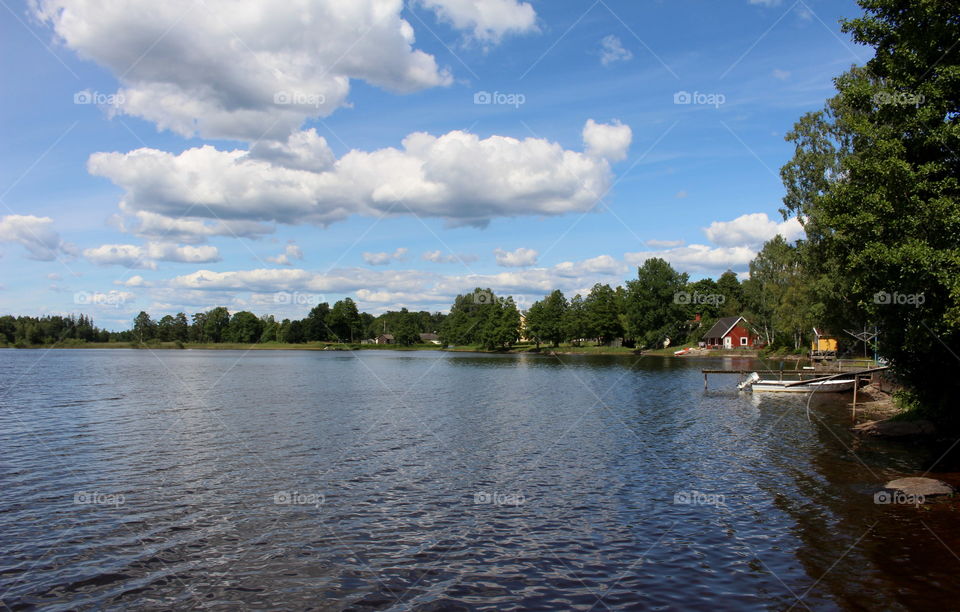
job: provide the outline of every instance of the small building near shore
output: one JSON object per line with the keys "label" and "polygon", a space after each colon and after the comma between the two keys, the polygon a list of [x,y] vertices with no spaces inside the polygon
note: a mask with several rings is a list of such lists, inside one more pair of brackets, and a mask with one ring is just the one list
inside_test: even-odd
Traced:
{"label": "small building near shore", "polygon": [[438,335],[434,333],[420,333],[419,335],[420,343],[425,344],[431,344],[440,345],[441,343]]}
{"label": "small building near shore", "polygon": [[743,316],[721,317],[703,336],[703,342],[708,349],[751,349],[758,348],[761,344],[759,335],[755,334],[746,320]]}
{"label": "small building near shore", "polygon": [[395,343],[395,337],[391,334],[381,334],[375,338],[375,344],[382,345],[387,345]]}
{"label": "small building near shore", "polygon": [[820,360],[834,360],[837,356],[838,345],[836,337],[819,328],[813,327],[814,339],[811,344],[811,359],[815,361]]}

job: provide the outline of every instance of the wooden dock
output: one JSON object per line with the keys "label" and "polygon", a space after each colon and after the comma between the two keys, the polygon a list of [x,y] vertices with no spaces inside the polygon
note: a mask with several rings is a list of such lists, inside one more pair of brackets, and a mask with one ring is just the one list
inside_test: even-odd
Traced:
{"label": "wooden dock", "polygon": [[888,370],[890,366],[877,366],[854,370],[842,371],[830,373],[831,369],[825,371],[821,369],[805,370],[731,370],[703,369],[704,381],[704,389],[708,389],[708,374],[736,374],[741,378],[754,372],[762,377],[774,375],[778,376],[778,381],[783,381],[784,374],[791,376],[799,376],[798,380],[786,382],[784,386],[793,386],[850,377],[854,379],[853,399],[851,416],[854,424],[856,423],[857,395],[862,375],[871,377],[875,373]]}
{"label": "wooden dock", "polygon": [[784,381],[784,375],[791,377],[797,377],[797,381],[788,379],[787,386],[792,386],[809,383],[863,375],[887,370],[889,366],[878,366],[853,370],[842,369],[839,371],[832,369],[790,370],[782,369],[778,370],[724,369],[705,369],[701,370],[704,376],[704,387],[708,389],[708,374],[724,374],[728,375],[735,374],[741,378],[754,372],[768,379],[772,376],[776,376],[778,381]]}

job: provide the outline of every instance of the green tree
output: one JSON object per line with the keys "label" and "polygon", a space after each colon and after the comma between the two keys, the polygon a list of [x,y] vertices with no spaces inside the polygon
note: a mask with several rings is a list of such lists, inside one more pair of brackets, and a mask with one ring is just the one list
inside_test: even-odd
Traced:
{"label": "green tree", "polygon": [[274,342],[279,341],[280,324],[275,319],[274,315],[266,315],[261,317],[262,330],[259,342]]}
{"label": "green tree", "polygon": [[134,320],[133,330],[138,342],[142,343],[154,338],[156,334],[156,324],[145,311],[141,311]]}
{"label": "green tree", "polygon": [[889,360],[899,378],[932,418],[958,423],[960,416],[953,406],[960,387],[954,348],[960,345],[960,196],[960,77],[960,20],[952,3],[926,1],[860,0],[865,16],[842,24],[856,42],[874,47],[874,57],[863,67],[852,69],[834,80],[838,92],[821,111],[802,116],[786,139],[795,144],[795,156],[780,170],[786,187],[784,214],[797,216],[805,226],[804,261],[815,281],[827,326],[836,329],[874,324],[880,329],[879,351]]}
{"label": "green tree", "polygon": [[16,320],[13,316],[6,315],[1,317],[0,318],[0,341],[11,344],[15,342]]}
{"label": "green tree", "polygon": [[187,342],[189,339],[189,324],[186,316],[184,312],[179,312],[174,316],[173,331],[173,339],[180,342]]}
{"label": "green tree", "polygon": [[442,343],[450,345],[463,345],[480,344],[484,326],[487,320],[494,315],[494,307],[497,302],[497,298],[490,289],[477,288],[471,293],[458,295],[455,299],[448,316],[443,320],[438,333]]}
{"label": "green tree", "polygon": [[394,343],[404,346],[410,346],[420,342],[419,333],[419,323],[418,316],[414,313],[410,313],[406,308],[402,308],[397,317],[395,317],[396,321],[392,327],[390,328],[394,336]]}
{"label": "green tree", "polygon": [[240,343],[251,344],[257,343],[260,339],[262,332],[262,322],[256,315],[248,311],[239,311],[232,316],[230,323],[225,333],[225,337],[227,341]]}
{"label": "green tree", "polygon": [[305,340],[304,328],[303,323],[299,320],[293,320],[289,321],[285,320],[284,323],[288,323],[285,338],[285,342],[292,343],[303,343]]}
{"label": "green tree", "polygon": [[567,309],[563,317],[563,328],[565,338],[578,345],[582,339],[589,337],[590,333],[590,328],[585,304],[583,299],[578,293],[570,301]]}
{"label": "green tree", "polygon": [[659,346],[667,337],[673,340],[684,336],[683,329],[687,318],[686,313],[691,297],[685,290],[688,282],[688,274],[676,272],[669,263],[659,258],[652,258],[647,260],[639,267],[637,279],[628,281],[625,309],[628,326],[627,333],[643,347]]}
{"label": "green tree", "polygon": [[782,236],[777,235],[765,244],[759,253],[749,264],[750,278],[743,283],[744,300],[748,311],[748,318],[755,329],[760,332],[765,343],[772,346],[777,343],[776,333],[788,331],[787,323],[781,319],[781,315],[787,315],[785,298],[788,288],[796,284],[800,273],[800,260],[798,250],[787,243]]}
{"label": "green tree", "polygon": [[164,342],[173,340],[175,319],[172,315],[164,315],[157,324],[157,337],[159,340]]}
{"label": "green tree", "polygon": [[307,317],[303,322],[305,337],[307,341],[325,341],[330,339],[330,330],[327,323],[330,313],[330,308],[328,303],[324,302],[313,307],[310,311]]}
{"label": "green tree", "polygon": [[535,341],[538,350],[544,338],[545,329],[544,302],[541,300],[532,304],[525,314],[523,321],[524,336]]}
{"label": "green tree", "polygon": [[543,331],[542,336],[544,341],[551,342],[555,348],[565,339],[563,320],[564,315],[568,307],[568,301],[561,291],[555,290],[543,300]]}
{"label": "green tree", "polygon": [[482,305],[481,310],[483,317],[479,326],[480,331],[479,336],[480,343],[485,349],[492,350],[508,348],[518,341],[520,328],[520,314],[511,296],[503,300],[496,300],[491,304]]}
{"label": "green tree", "polygon": [[584,302],[586,317],[590,336],[596,338],[600,344],[608,343],[624,334],[620,318],[620,300],[615,291],[609,285],[596,283]]}
{"label": "green tree", "polygon": [[722,317],[733,316],[738,316],[742,314],[743,306],[743,289],[736,273],[731,270],[727,270],[717,279],[716,286],[719,294],[723,296],[723,300],[718,309],[718,316]]}
{"label": "green tree", "polygon": [[203,312],[199,312],[192,315],[192,324],[190,328],[190,340],[194,342],[202,343],[207,341],[206,330],[207,313]]}
{"label": "green tree", "polygon": [[359,337],[362,331],[361,327],[362,323],[356,304],[350,297],[336,302],[327,317],[327,326],[340,342],[352,342],[355,337]]}
{"label": "green tree", "polygon": [[219,343],[226,340],[225,335],[230,323],[230,314],[226,307],[216,307],[208,312],[204,324],[204,334],[208,341],[215,343]]}

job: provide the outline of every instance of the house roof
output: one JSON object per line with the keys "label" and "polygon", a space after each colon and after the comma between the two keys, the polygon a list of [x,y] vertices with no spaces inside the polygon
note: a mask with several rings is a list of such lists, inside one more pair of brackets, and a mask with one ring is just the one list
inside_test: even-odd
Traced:
{"label": "house roof", "polygon": [[389,340],[393,340],[394,339],[394,335],[390,334],[382,334],[377,338],[381,338]]}
{"label": "house roof", "polygon": [[723,337],[744,317],[740,316],[733,316],[729,317],[722,317],[701,337],[705,338],[718,338]]}
{"label": "house roof", "polygon": [[438,340],[439,338],[438,334],[432,333],[420,333],[418,337],[422,340]]}

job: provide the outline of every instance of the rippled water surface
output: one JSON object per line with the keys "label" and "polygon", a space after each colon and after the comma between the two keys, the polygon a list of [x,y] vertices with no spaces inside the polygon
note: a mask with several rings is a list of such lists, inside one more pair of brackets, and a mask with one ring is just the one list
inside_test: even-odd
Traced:
{"label": "rippled water surface", "polygon": [[815,399],[808,420],[805,397],[737,394],[732,377],[716,377],[705,392],[700,369],[733,365],[716,360],[394,352],[1,350],[0,372],[0,602],[11,609],[469,609],[948,609],[960,603],[958,515],[947,502],[934,510],[874,504],[873,495],[888,478],[918,474],[937,457],[913,447],[851,440],[846,408],[835,400]]}

